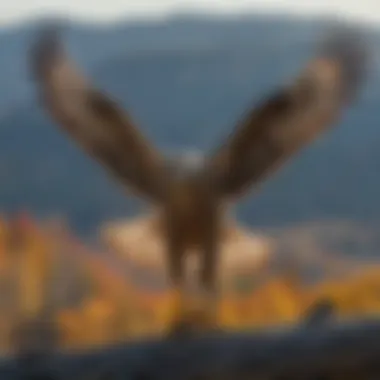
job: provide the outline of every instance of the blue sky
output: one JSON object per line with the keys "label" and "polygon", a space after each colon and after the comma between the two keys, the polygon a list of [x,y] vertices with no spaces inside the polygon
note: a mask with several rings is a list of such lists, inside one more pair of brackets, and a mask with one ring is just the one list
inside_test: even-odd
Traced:
{"label": "blue sky", "polygon": [[283,11],[300,14],[339,14],[352,18],[371,22],[380,23],[380,0],[284,0],[280,1],[270,0],[200,0],[193,1],[175,0],[2,0],[0,4],[0,24],[3,25],[21,21],[28,18],[49,14],[62,15],[97,21],[108,22],[119,18],[154,17],[161,17],[171,13],[188,9],[195,10],[210,11],[220,13],[246,13],[246,11]]}

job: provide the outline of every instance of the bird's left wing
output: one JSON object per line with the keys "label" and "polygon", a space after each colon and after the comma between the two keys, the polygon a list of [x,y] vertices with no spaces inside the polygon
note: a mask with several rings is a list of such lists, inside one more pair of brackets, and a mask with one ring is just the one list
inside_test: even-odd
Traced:
{"label": "bird's left wing", "polygon": [[127,113],[120,109],[118,105],[109,97],[92,86],[85,77],[69,58],[66,53],[59,38],[57,30],[50,28],[42,32],[31,52],[31,63],[33,75],[38,87],[42,103],[57,124],[88,154],[93,157],[99,162],[120,182],[133,192],[152,202],[159,202],[165,194],[166,178],[166,172],[164,168],[164,160],[161,156],[140,132]]}

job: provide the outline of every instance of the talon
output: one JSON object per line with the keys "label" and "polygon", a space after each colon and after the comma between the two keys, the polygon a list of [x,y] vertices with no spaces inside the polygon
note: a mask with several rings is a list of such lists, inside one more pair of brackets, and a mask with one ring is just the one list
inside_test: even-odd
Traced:
{"label": "talon", "polygon": [[181,320],[179,320],[172,324],[169,329],[168,334],[167,334],[169,338],[181,339],[182,338],[188,338],[192,336],[194,332],[194,325],[189,321],[185,319]]}
{"label": "talon", "polygon": [[174,326],[174,330],[175,328],[176,330],[178,325],[182,325],[184,320],[185,320],[186,310],[186,299],[182,291],[178,289],[175,289],[173,293],[172,309],[170,314],[171,316],[170,326]]}
{"label": "talon", "polygon": [[175,315],[178,316],[171,325],[168,333],[169,337],[178,338],[184,338],[192,336],[199,333],[213,331],[217,330],[217,308],[214,302],[207,302],[204,299],[204,302],[199,302],[191,307],[188,305],[182,307],[181,312],[183,313]]}
{"label": "talon", "polygon": [[202,320],[202,325],[207,326],[210,328],[216,327],[218,319],[217,317],[218,315],[218,300],[216,295],[212,293],[211,294],[207,292],[207,293],[202,296],[201,297],[199,305],[199,310],[201,311],[201,315],[198,317]]}

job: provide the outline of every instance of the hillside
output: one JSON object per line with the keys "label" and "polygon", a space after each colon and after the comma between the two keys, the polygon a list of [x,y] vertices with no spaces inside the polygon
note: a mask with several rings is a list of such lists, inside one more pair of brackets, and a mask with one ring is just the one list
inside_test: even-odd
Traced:
{"label": "hillside", "polygon": [[[21,351],[31,347],[51,350],[55,348],[88,348],[107,343],[150,335],[161,334],[169,327],[172,295],[163,271],[162,258],[153,263],[148,252],[143,252],[144,242],[140,243],[141,255],[132,253],[122,255],[109,245],[102,249],[85,243],[72,232],[66,224],[53,219],[41,221],[26,214],[0,219],[0,353],[11,350]],[[375,315],[380,313],[379,283],[380,264],[378,260],[366,261],[362,259],[348,257],[318,242],[318,232],[323,232],[323,226],[315,225],[298,229],[268,232],[264,234],[257,232],[241,244],[237,252],[223,252],[231,260],[225,265],[218,314],[219,323],[226,329],[243,329],[299,321],[312,306],[327,301],[332,302],[336,316],[344,318]],[[371,239],[372,234],[357,236],[353,234],[358,228],[350,224],[343,224],[335,229],[335,236],[350,234],[353,242],[365,237]],[[322,281],[304,281],[310,274],[310,267],[323,273]],[[306,253],[297,251],[295,243],[308,249]],[[133,227],[143,230],[137,220]],[[145,248],[153,246],[145,240]],[[280,251],[287,248],[287,255]],[[256,248],[256,253],[247,250]]]}

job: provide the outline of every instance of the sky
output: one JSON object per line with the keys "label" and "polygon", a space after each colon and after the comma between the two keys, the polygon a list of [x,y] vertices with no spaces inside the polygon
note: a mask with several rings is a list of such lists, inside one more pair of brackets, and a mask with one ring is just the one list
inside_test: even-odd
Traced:
{"label": "sky", "polygon": [[337,14],[362,21],[380,24],[380,0],[258,0],[197,0],[193,1],[177,0],[2,0],[0,4],[0,25],[4,25],[16,23],[43,15],[62,15],[82,19],[86,21],[109,22],[120,19],[149,18],[161,18],[174,13],[186,10],[205,11],[214,13],[235,14],[250,12],[276,12],[283,11],[300,15],[329,14]]}

